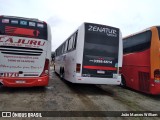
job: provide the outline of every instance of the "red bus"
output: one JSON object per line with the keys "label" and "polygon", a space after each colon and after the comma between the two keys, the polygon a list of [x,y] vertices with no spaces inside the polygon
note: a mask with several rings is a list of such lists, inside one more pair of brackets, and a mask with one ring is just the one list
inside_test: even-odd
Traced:
{"label": "red bus", "polygon": [[14,16],[0,16],[0,85],[3,85],[9,87],[22,87],[43,86],[47,86],[49,81],[49,63],[51,52],[51,34],[49,25],[45,22],[37,19],[27,18],[18,17]]}
{"label": "red bus", "polygon": [[133,34],[124,38],[123,39],[123,51],[124,55],[123,56],[122,75],[122,85],[145,93],[152,94],[157,95],[155,94],[160,94],[160,26],[154,26],[142,31],[135,34]]}

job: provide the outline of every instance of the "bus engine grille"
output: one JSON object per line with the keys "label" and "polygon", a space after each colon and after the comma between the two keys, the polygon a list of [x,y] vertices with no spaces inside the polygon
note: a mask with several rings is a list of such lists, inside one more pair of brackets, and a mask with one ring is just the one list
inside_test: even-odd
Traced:
{"label": "bus engine grille", "polygon": [[0,50],[2,54],[6,54],[17,55],[23,55],[27,56],[25,55],[30,56],[40,56],[42,54],[43,50],[44,49],[36,48],[23,47],[9,46],[0,46]]}
{"label": "bus engine grille", "polygon": [[148,92],[149,90],[149,80],[150,78],[149,73],[145,72],[138,72],[139,76],[139,89],[145,92]]}

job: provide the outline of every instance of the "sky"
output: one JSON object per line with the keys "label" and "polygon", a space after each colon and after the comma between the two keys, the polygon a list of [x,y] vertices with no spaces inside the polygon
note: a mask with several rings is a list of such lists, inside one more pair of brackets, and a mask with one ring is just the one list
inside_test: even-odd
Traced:
{"label": "sky", "polygon": [[31,18],[37,18],[40,20],[45,21],[49,24],[51,28],[52,40],[52,52],[64,41],[84,22],[88,22],[101,24],[115,27],[120,28],[123,37],[128,35],[142,30],[155,25],[160,25],[160,0],[0,0],[0,14],[2,15],[17,16]]}

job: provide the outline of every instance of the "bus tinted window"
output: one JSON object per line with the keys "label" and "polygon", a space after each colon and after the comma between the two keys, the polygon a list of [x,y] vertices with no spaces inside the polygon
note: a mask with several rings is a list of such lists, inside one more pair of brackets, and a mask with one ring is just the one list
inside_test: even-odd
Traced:
{"label": "bus tinted window", "polygon": [[[96,56],[103,56],[116,57],[116,59],[118,55],[119,43],[119,30],[117,29],[113,29],[117,31],[116,36],[110,36],[105,32],[107,31],[103,32],[99,31],[93,31],[95,30],[94,27],[92,32],[92,30],[88,30],[90,29],[90,25],[86,25],[85,43],[84,49],[85,53],[86,54]],[[102,27],[107,27],[105,26],[99,26]],[[107,28],[103,29],[109,29],[109,27]],[[110,30],[111,29],[113,28],[110,28]],[[110,35],[112,35],[111,33]]]}
{"label": "bus tinted window", "polygon": [[77,38],[78,30],[74,35],[73,45],[73,49],[77,48],[76,47],[77,42]]}
{"label": "bus tinted window", "polygon": [[24,37],[36,38],[41,39],[47,40],[47,24],[39,22],[31,21],[27,19],[28,20],[23,19],[25,20],[21,19],[11,18],[0,17],[0,34],[7,35],[15,36]]}
{"label": "bus tinted window", "polygon": [[73,42],[73,37],[69,38],[68,50],[71,50],[73,45],[72,46]]}
{"label": "bus tinted window", "polygon": [[66,52],[67,51],[68,41],[65,42],[65,47],[64,52]]}
{"label": "bus tinted window", "polygon": [[85,54],[89,54],[90,55],[92,54],[94,56],[107,56],[105,55],[112,57],[117,57],[118,51],[118,46],[119,42],[117,40],[111,39],[106,38],[106,35],[91,34],[87,34],[86,37],[85,50]]}
{"label": "bus tinted window", "polygon": [[[110,27],[108,26],[99,25],[95,24],[86,24],[85,27],[85,35],[84,50],[83,61],[83,65],[96,65],[94,64],[101,65],[114,66],[118,63],[118,59],[119,43],[119,29]],[[103,61],[102,63],[98,63],[98,61],[101,59],[103,59]],[[94,61],[96,62],[91,62]]]}
{"label": "bus tinted window", "polygon": [[123,39],[124,53],[130,53],[135,52],[142,51],[149,48],[150,47],[151,37],[151,31],[148,31],[138,34],[132,36],[127,38]]}

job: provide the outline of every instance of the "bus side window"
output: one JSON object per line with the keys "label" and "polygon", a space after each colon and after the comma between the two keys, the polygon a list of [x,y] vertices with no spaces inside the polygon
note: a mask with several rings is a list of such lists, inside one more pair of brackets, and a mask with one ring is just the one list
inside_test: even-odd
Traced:
{"label": "bus side window", "polygon": [[151,31],[145,31],[145,32],[132,36],[128,38],[124,39],[123,43],[124,45],[124,53],[128,53],[137,52],[147,49],[150,47],[151,35]]}
{"label": "bus side window", "polygon": [[64,53],[65,49],[65,44],[63,44],[62,47],[62,55]]}
{"label": "bus side window", "polygon": [[68,50],[71,50],[72,49],[73,37],[73,36],[70,38],[69,39]]}
{"label": "bus side window", "polygon": [[65,43],[64,53],[65,52],[67,52],[68,44],[68,39]]}
{"label": "bus side window", "polygon": [[76,48],[77,38],[78,30],[74,35],[72,47],[74,50]]}

